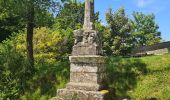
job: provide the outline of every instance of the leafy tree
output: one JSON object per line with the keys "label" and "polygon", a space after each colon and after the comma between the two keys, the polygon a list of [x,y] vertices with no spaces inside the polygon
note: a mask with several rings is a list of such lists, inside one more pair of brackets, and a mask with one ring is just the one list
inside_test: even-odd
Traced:
{"label": "leafy tree", "polygon": [[[32,44],[33,38],[33,30],[36,24],[36,19],[34,18],[39,18],[39,16],[43,14],[45,11],[45,13],[51,10],[53,10],[57,7],[60,7],[56,5],[59,5],[59,1],[57,0],[35,0],[37,1],[31,0],[12,0],[14,1],[8,0],[2,0],[2,3],[3,7],[7,7],[10,12],[13,12],[17,14],[15,15],[18,15],[25,20],[27,31],[27,39],[26,37],[27,43],[27,56],[28,60],[30,63],[30,69],[32,73],[34,68],[34,64],[33,49],[33,42]],[[41,16],[40,18],[42,18]]]}
{"label": "leafy tree", "polygon": [[[25,17],[26,19],[26,14],[21,14],[21,11],[19,15],[18,12],[18,11],[13,9],[13,1],[8,1],[0,0],[0,13],[1,11],[0,16],[0,42],[6,39],[7,38],[14,32],[18,33],[19,31],[24,29],[26,26],[26,22]],[[34,27],[48,27],[46,26],[51,27],[54,23],[54,17],[52,13],[48,11],[43,10],[43,11],[35,9],[37,10],[34,12],[38,12],[35,15],[35,20],[34,20],[36,24],[34,24]]]}
{"label": "leafy tree", "polygon": [[64,59],[64,62],[62,57],[63,57],[62,52],[65,52],[65,46],[60,46],[64,43],[65,39],[60,31],[56,30],[51,31],[49,28],[41,27],[43,28],[38,28],[34,29],[34,37],[33,41],[34,45],[35,67],[36,71],[34,74],[30,74],[28,64],[27,66],[26,57],[27,53],[26,52],[26,31],[20,31],[20,33],[15,34],[10,37],[11,38],[7,40],[0,44],[0,60],[1,58],[0,65],[0,98],[5,99],[14,99],[18,100],[20,97],[30,99],[38,99],[43,96],[42,95],[46,96],[46,98],[50,99],[50,97],[55,95],[56,91],[56,88],[63,87],[64,85],[67,81],[68,74],[68,70],[69,66],[68,59]]}
{"label": "leafy tree", "polygon": [[0,19],[0,42],[1,42],[7,38],[14,32],[18,32],[18,30],[21,30],[26,26],[22,24],[22,21],[19,16],[10,16],[10,15],[2,19]]}
{"label": "leafy tree", "polygon": [[140,12],[134,12],[133,15],[134,18],[133,23],[133,28],[132,33],[131,33],[133,38],[133,42],[134,46],[143,46],[150,45],[160,42],[161,38],[160,35],[161,37],[161,33],[158,31],[159,27],[156,23],[155,20],[155,16],[153,14],[147,15],[144,14]]}
{"label": "leafy tree", "polygon": [[54,27],[60,29],[65,29],[69,28],[75,30],[73,29],[78,29],[82,27],[84,18],[84,4],[76,1],[71,1],[64,3],[64,5],[61,10],[57,15],[55,19],[55,22]]}
{"label": "leafy tree", "polygon": [[105,53],[108,55],[125,55],[128,51],[130,47],[129,40],[130,42],[129,38],[130,36],[129,32],[130,32],[132,28],[131,26],[131,22],[127,16],[126,16],[124,8],[120,8],[119,10],[114,13],[113,14],[112,9],[108,9],[110,10],[106,13],[106,19],[109,26],[110,32],[107,33],[104,38],[105,38],[104,47],[104,48],[106,51]]}
{"label": "leafy tree", "polygon": [[7,6],[6,8],[5,6],[4,8],[3,3],[4,5],[3,0],[0,0],[0,13],[1,11],[0,16],[0,42],[1,42],[7,38],[14,32],[18,32],[18,30],[20,30],[24,28],[25,26],[23,22],[23,19],[21,17],[14,13],[9,11]]}
{"label": "leafy tree", "polygon": [[[75,29],[79,29],[83,27],[84,17],[84,3],[82,3],[76,0],[68,0],[68,1],[64,3],[64,5],[57,15],[56,15],[54,27],[55,28],[62,29],[60,30],[64,29],[64,30],[68,28],[75,30]],[[99,17],[99,12],[96,12],[94,16],[95,16],[94,19],[94,21],[99,22],[100,22]]]}
{"label": "leafy tree", "polygon": [[73,36],[73,32],[74,30],[82,28],[83,24],[84,16],[84,4],[75,0],[70,1],[68,0],[68,1],[64,3],[64,5],[60,11],[56,16],[55,20],[55,24],[53,26],[53,30],[59,29],[58,30],[62,33],[62,37],[63,37],[65,41],[63,41],[61,45],[62,45],[61,51],[60,54],[62,59],[63,57],[63,61],[71,54],[72,48],[74,41]]}
{"label": "leafy tree", "polygon": [[8,39],[9,40],[3,41],[4,42],[0,44],[0,60],[1,58],[0,65],[0,98],[4,100],[8,99],[12,99],[15,100],[22,94],[24,90],[25,84],[26,81],[23,81],[28,79],[27,66],[24,56],[20,54],[21,53],[17,51],[15,47],[15,41],[12,41]]}
{"label": "leafy tree", "polygon": [[[71,0],[73,1],[69,1],[65,2],[63,7],[59,13],[57,15],[55,19],[55,24],[53,26],[53,30],[58,29],[62,33],[62,37],[63,37],[65,41],[62,44],[62,48],[63,46],[62,50],[61,55],[63,59],[63,62],[71,53],[74,41],[73,35],[73,31],[79,29],[83,28],[84,14],[84,3],[79,2],[76,0]],[[99,20],[99,12],[96,12],[94,17],[95,23],[99,25],[100,21]],[[99,29],[100,31],[100,28],[96,28]]]}

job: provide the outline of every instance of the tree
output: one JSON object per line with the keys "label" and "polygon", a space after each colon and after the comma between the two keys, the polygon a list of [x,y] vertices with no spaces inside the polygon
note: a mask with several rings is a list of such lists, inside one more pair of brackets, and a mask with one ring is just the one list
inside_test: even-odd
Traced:
{"label": "tree", "polygon": [[129,40],[130,42],[129,38],[130,36],[129,32],[130,33],[132,27],[131,26],[131,22],[127,16],[126,18],[125,10],[124,8],[120,8],[119,10],[114,13],[113,14],[112,9],[108,9],[110,10],[106,13],[106,19],[109,26],[110,32],[103,37],[105,37],[104,48],[106,51],[105,53],[108,55],[125,55],[128,51],[130,47]]}
{"label": "tree", "polygon": [[132,33],[133,40],[133,44],[135,47],[144,46],[150,45],[160,42],[161,38],[160,35],[161,37],[161,33],[158,31],[159,27],[156,23],[155,21],[155,17],[154,14],[152,14],[146,15],[140,12],[134,12],[133,15],[134,18],[133,23],[133,29],[131,35]]}
{"label": "tree", "polygon": [[[57,65],[60,64],[61,55],[61,52],[66,52],[61,50],[63,41],[65,41],[61,33],[57,30],[50,30],[50,28],[43,27],[41,28],[35,28],[34,31],[33,44],[34,42],[34,50],[35,62],[36,73],[30,76],[28,76],[29,72],[28,74],[27,66],[24,66],[28,63],[25,61],[26,55],[26,30],[12,35],[10,38],[0,43],[0,94],[0,98],[5,100],[8,99],[12,99],[17,100],[23,95],[27,97],[32,100],[33,98],[40,99],[40,96],[45,95],[48,97],[54,96],[56,92],[55,86],[56,86],[58,78],[62,76],[62,78],[60,82],[64,82],[67,80],[64,80],[66,76],[68,77],[68,74],[65,72],[68,71],[68,63],[69,59],[61,62],[62,65]],[[61,73],[65,74],[67,74],[65,75],[61,75]],[[39,90],[39,94],[37,94],[37,90],[38,92]],[[62,71],[65,70],[64,72]]]}
{"label": "tree", "polygon": [[[55,19],[55,24],[53,26],[53,30],[58,29],[62,33],[62,37],[66,38],[65,39],[65,40],[62,44],[62,49],[61,56],[66,56],[62,58],[67,58],[69,54],[71,54],[72,49],[74,42],[73,35],[73,31],[79,29],[83,28],[84,16],[84,3],[79,2],[76,0],[71,0],[73,1],[69,1],[65,2],[62,8],[58,14],[57,15]],[[99,18],[98,20],[99,16],[98,18],[99,14],[99,12],[96,12],[95,15],[94,19],[96,23],[99,23]]]}
{"label": "tree", "polygon": [[64,5],[61,10],[57,15],[55,19],[55,23],[54,27],[60,29],[64,29],[66,30],[67,28],[74,29],[72,30],[76,29],[81,28],[83,24],[84,18],[84,4],[76,1],[71,1],[64,3]]}
{"label": "tree", "polygon": [[21,17],[14,13],[9,11],[8,8],[8,6],[4,6],[4,4],[3,0],[0,0],[0,13],[1,11],[0,16],[0,42],[1,42],[7,38],[14,32],[18,32],[18,30],[20,30],[24,28],[25,26],[23,22],[23,19]]}
{"label": "tree", "polygon": [[56,11],[56,7],[60,8],[59,3],[59,1],[57,0],[12,0],[14,1],[8,0],[2,0],[2,6],[8,8],[6,9],[10,11],[8,12],[13,12],[17,15],[24,19],[25,23],[27,23],[26,27],[27,29],[27,57],[30,64],[29,63],[30,67],[30,71],[32,72],[34,64],[33,49],[33,42],[32,44],[33,36],[33,30],[36,24],[37,23],[35,23],[37,19],[34,18],[38,18],[37,16],[41,17],[42,13],[47,13],[45,12],[53,11],[55,9]]}
{"label": "tree", "polygon": [[34,20],[34,15],[35,11],[34,8],[35,10],[34,4],[35,3],[31,0],[26,3],[28,3],[27,6],[27,39],[26,37],[27,45],[27,56],[30,66],[30,71],[33,72],[34,68],[33,69],[34,64],[33,49],[33,35],[34,23],[35,25]]}

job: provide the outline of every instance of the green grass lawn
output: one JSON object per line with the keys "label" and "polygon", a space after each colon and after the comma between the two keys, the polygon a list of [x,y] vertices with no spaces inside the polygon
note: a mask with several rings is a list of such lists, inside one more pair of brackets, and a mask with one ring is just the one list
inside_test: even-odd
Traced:
{"label": "green grass lawn", "polygon": [[170,54],[166,54],[168,55],[155,56],[151,56],[138,58],[129,58],[115,57],[111,57],[107,60],[108,68],[107,66],[108,70],[109,85],[112,89],[113,93],[116,97],[117,100],[120,99],[128,97],[135,100],[170,100]]}

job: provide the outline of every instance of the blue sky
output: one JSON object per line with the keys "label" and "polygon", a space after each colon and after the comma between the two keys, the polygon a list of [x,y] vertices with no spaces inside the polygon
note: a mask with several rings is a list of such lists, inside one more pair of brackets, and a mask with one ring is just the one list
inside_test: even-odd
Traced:
{"label": "blue sky", "polygon": [[123,7],[126,9],[127,16],[128,16],[132,18],[132,15],[131,15],[133,11],[137,11],[142,12],[146,14],[154,13],[156,17],[156,23],[158,24],[160,28],[159,30],[162,34],[162,36],[161,36],[163,40],[170,41],[170,0],[95,0],[95,11],[99,11],[100,13],[100,18],[102,21],[102,23],[106,23],[105,18],[105,14],[108,8],[112,8],[115,12],[118,8]]}

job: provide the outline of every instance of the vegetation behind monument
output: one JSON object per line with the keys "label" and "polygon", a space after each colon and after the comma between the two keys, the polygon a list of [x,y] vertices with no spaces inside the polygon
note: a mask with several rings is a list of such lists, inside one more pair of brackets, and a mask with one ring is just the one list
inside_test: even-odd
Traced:
{"label": "vegetation behind monument", "polygon": [[[84,5],[81,3],[69,2],[64,4],[62,9],[58,12],[55,18],[48,12],[42,12],[48,15],[44,18],[40,17],[36,17],[40,20],[46,20],[45,22],[39,21],[40,23],[39,27],[35,28],[33,41],[34,45],[35,69],[35,74],[31,74],[27,68],[28,65],[26,57],[26,32],[22,25],[25,24],[20,20],[12,25],[12,29],[10,25],[2,24],[1,30],[0,34],[11,32],[17,32],[12,35],[8,39],[2,38],[3,41],[0,45],[0,90],[0,98],[11,98],[16,99],[20,98],[25,99],[48,99],[56,95],[56,89],[64,87],[67,82],[69,75],[69,64],[68,57],[71,53],[72,48],[73,44],[73,30],[81,28],[83,23]],[[135,13],[136,19],[132,20],[127,17],[123,8],[120,8],[117,12],[113,13],[107,13],[107,22],[109,26],[103,26],[98,18],[98,13],[96,13],[96,28],[99,32],[103,34],[103,48],[106,55],[126,55],[134,46],[149,45],[160,41],[160,34],[161,33],[157,32],[158,26],[155,24],[153,15],[149,15],[147,16],[141,13]],[[115,91],[115,95],[122,97],[127,96],[126,91],[134,87],[138,83],[131,83],[130,79],[126,76],[132,77],[136,82],[137,80],[135,74],[146,75],[145,70],[140,69],[146,64],[138,60],[135,60],[131,62],[127,61],[129,64],[121,69],[113,67],[114,64],[121,65],[114,62],[118,62],[122,63],[121,67],[125,65],[123,61],[118,58],[114,60],[109,61],[110,66],[111,70],[110,75],[112,76],[113,74],[125,69],[128,72],[122,75],[123,72],[118,73],[116,77],[121,77],[127,81],[127,84],[121,84],[124,87],[122,88],[116,83],[123,83],[122,80],[115,81],[110,79],[110,87]],[[2,22],[5,23],[6,21],[13,18],[13,16],[16,21],[20,18],[15,17],[10,11],[9,19],[3,18],[5,17],[0,17]],[[148,23],[151,26],[141,27],[142,23]],[[135,91],[135,96],[138,97],[138,92]],[[18,27],[14,24],[18,23]],[[142,20],[142,18],[146,19],[148,20]],[[149,28],[149,30],[145,30]],[[139,66],[137,62],[140,64]],[[152,28],[149,27],[152,26]]]}
{"label": "vegetation behind monument", "polygon": [[106,54],[111,55],[126,55],[131,52],[131,49],[135,47],[145,46],[150,45],[157,43],[159,43],[161,39],[160,35],[162,34],[158,31],[159,27],[156,23],[155,20],[155,16],[152,14],[148,15],[142,14],[144,13],[134,12],[133,15],[133,19],[129,19],[126,14],[124,8],[119,8],[114,14],[111,8],[106,14],[106,19],[108,24],[109,32],[105,33],[104,34],[104,50],[106,50]]}

